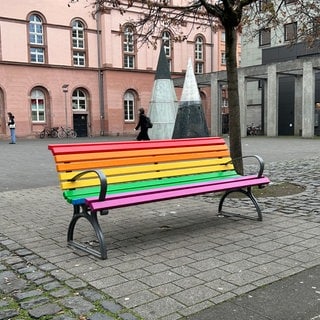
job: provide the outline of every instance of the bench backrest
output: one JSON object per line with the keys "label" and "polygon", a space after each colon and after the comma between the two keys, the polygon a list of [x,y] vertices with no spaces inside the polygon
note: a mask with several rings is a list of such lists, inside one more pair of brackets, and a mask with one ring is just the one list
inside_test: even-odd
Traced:
{"label": "bench backrest", "polygon": [[155,187],[163,187],[163,183],[170,186],[196,180],[203,181],[210,179],[222,179],[226,177],[232,177],[236,175],[232,164],[228,147],[223,139],[218,137],[181,139],[146,141],[132,141],[62,144],[55,144],[47,146],[54,156],[61,187],[65,196],[70,203],[73,199],[94,196],[99,192],[100,181],[93,172],[83,176],[78,181],[69,181],[79,172],[92,169],[100,169],[106,174],[108,186],[108,193],[116,193],[125,192],[129,189],[138,190]]}

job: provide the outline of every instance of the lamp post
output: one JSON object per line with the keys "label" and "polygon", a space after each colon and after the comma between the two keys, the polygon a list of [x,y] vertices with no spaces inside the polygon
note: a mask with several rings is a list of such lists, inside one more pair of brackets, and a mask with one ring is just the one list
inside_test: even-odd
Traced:
{"label": "lamp post", "polygon": [[67,111],[67,96],[69,84],[64,84],[62,87],[64,93],[65,99],[65,115],[66,125],[66,129],[68,126]]}

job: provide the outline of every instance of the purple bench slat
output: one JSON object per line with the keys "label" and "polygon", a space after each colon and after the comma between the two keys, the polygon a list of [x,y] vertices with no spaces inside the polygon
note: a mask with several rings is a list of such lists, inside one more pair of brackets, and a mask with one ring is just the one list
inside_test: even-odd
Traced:
{"label": "purple bench slat", "polygon": [[193,185],[177,187],[173,187],[143,191],[111,196],[107,197],[105,201],[99,201],[95,199],[87,199],[86,203],[92,211],[98,211],[100,210],[118,208],[133,205],[163,200],[167,200],[181,197],[207,193],[223,191],[248,187],[253,186],[261,185],[269,183],[269,179],[265,177],[258,178],[255,176],[248,176],[246,177],[240,177],[237,179],[233,179],[215,182],[202,183]]}

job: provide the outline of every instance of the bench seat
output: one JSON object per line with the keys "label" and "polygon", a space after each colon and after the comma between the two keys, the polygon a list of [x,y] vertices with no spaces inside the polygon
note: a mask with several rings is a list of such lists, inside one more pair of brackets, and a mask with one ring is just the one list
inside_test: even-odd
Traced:
{"label": "bench seat", "polygon": [[[250,198],[258,214],[257,220],[262,220],[261,210],[251,190],[253,186],[263,187],[269,183],[269,179],[263,175],[263,161],[259,156],[254,156],[259,163],[259,169],[256,175],[240,176],[234,169],[228,148],[224,140],[219,137],[163,140],[153,141],[131,141],[63,144],[48,145],[53,154],[63,195],[67,202],[73,205],[74,213],[69,226],[68,235],[68,244],[105,259],[107,255],[104,237],[97,219],[97,213],[106,214],[112,209],[152,202],[197,195],[214,192],[225,192],[220,200],[218,212],[221,213],[224,200],[231,192],[241,192]],[[92,225],[99,241],[99,251],[87,247],[73,240],[75,224],[81,218],[86,218]]]}
{"label": "bench seat", "polygon": [[226,179],[222,181],[214,181],[202,183],[193,183],[191,184],[164,188],[144,190],[135,192],[129,192],[111,195],[103,201],[96,197],[87,199],[86,202],[91,211],[98,211],[108,209],[113,209],[133,205],[157,201],[184,197],[229,190],[237,190],[241,188],[263,185],[270,183],[267,177],[263,177],[257,180],[256,176],[247,176],[245,177],[239,177],[235,179]]}

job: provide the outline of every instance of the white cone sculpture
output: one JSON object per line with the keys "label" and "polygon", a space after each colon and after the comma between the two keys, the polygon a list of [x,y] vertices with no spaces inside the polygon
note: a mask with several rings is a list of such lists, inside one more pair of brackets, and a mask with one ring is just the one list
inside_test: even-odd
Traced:
{"label": "white cone sculpture", "polygon": [[171,139],[174,127],[178,107],[178,103],[172,79],[170,75],[169,66],[163,46],[162,45],[160,52],[151,99],[148,111],[148,115],[153,123],[153,128],[148,131],[149,136],[151,140],[160,139]]}
{"label": "white cone sculpture", "polygon": [[181,138],[208,137],[209,133],[205,117],[203,110],[201,99],[198,88],[195,76],[193,70],[191,59],[189,59],[182,92],[181,99],[179,106],[172,138],[176,139]]}

